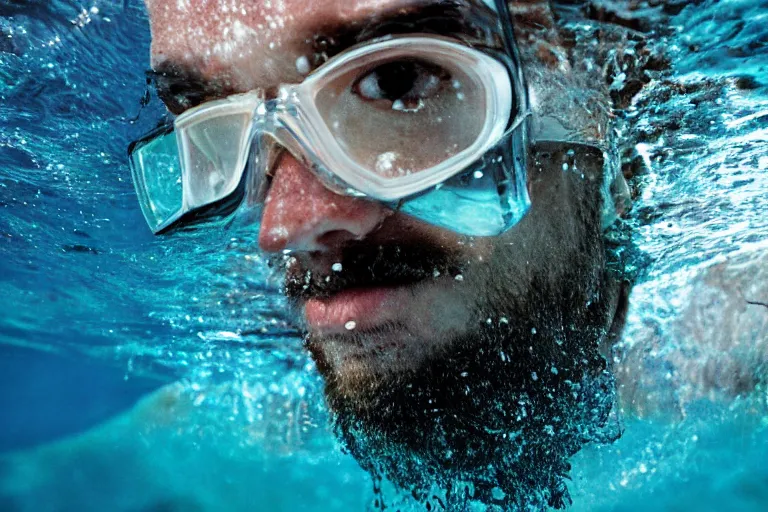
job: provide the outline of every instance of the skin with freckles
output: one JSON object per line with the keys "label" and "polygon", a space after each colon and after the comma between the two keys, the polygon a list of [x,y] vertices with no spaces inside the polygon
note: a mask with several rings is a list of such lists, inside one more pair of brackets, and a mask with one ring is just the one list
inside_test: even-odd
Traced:
{"label": "skin with freckles", "polygon": [[[285,291],[294,306],[298,325],[306,332],[307,345],[326,381],[328,402],[335,414],[339,435],[364,468],[389,477],[416,496],[424,496],[431,485],[453,489],[451,482],[472,481],[480,500],[509,506],[563,505],[566,494],[561,478],[568,471],[565,461],[584,441],[576,423],[601,425],[610,406],[610,386],[598,385],[608,399],[597,404],[590,382],[606,377],[599,349],[612,326],[620,288],[606,270],[601,227],[602,154],[578,146],[540,144],[531,149],[528,184],[533,207],[523,221],[501,236],[489,238],[463,236],[422,222],[368,199],[339,195],[325,187],[298,157],[284,151],[273,166],[259,230],[259,247],[274,256],[275,267],[286,269]],[[421,30],[414,13],[455,13],[444,25],[450,37],[487,47],[500,47],[498,19],[479,1],[430,2],[417,0],[283,0],[259,1],[146,0],[152,27],[152,63],[156,70],[206,83],[203,89],[187,96],[177,87],[164,97],[174,113],[214,97],[299,81],[338,49],[340,28],[354,31],[353,42],[365,41],[381,25],[402,32]],[[560,61],[548,70],[549,77],[564,71]],[[503,498],[489,490],[501,487]],[[398,25],[398,17],[408,20],[405,27]]]}

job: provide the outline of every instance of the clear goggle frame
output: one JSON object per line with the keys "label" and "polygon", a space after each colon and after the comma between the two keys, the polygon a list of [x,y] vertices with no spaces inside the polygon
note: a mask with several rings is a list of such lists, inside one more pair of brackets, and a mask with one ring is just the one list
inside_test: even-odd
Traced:
{"label": "clear goggle frame", "polygon": [[[244,204],[258,207],[266,199],[269,173],[279,151],[287,150],[310,169],[325,186],[337,193],[376,200],[423,221],[467,235],[490,236],[501,234],[521,220],[530,207],[526,180],[527,96],[519,66],[502,55],[491,55],[450,39],[436,36],[408,35],[383,39],[357,46],[328,61],[300,83],[282,85],[276,98],[266,99],[260,90],[205,103],[178,116],[171,127],[162,128],[130,146],[129,152],[133,177],[144,216],[153,232],[159,233],[187,223],[229,214]],[[411,89],[398,91],[399,83],[404,75]]]}

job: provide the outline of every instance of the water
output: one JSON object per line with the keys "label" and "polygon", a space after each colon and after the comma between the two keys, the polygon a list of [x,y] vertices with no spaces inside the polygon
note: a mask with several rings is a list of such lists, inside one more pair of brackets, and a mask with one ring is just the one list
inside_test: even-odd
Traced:
{"label": "water", "polygon": [[[145,75],[150,44],[146,16],[139,2],[5,2],[0,3],[0,292],[1,448],[9,453],[0,465],[0,494],[0,509],[43,510],[221,510],[250,509],[361,510],[371,501],[371,481],[337,446],[327,430],[319,378],[282,314],[284,303],[249,241],[186,235],[169,240],[151,237],[139,212],[127,168],[126,147],[164,116],[161,103],[148,92]],[[768,505],[768,417],[765,381],[768,340],[768,292],[765,273],[768,241],[768,4],[755,0],[720,0],[667,8],[671,28],[648,36],[649,48],[662,48],[671,68],[654,74],[648,87],[620,114],[631,185],[638,192],[629,221],[642,264],[631,298],[626,329],[612,361],[617,372],[635,376],[624,389],[623,437],[612,445],[590,446],[575,457],[571,486],[575,510],[765,510]],[[123,416],[98,426],[154,390],[183,379],[165,392],[166,409],[143,401],[138,406],[148,420],[139,427]],[[614,86],[619,91],[628,81],[616,72]],[[629,48],[636,48],[640,37],[628,31]]]}

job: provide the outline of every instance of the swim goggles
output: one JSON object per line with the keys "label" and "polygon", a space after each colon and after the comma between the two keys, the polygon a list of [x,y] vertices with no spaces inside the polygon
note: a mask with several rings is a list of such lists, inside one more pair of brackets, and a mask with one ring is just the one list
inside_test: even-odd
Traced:
{"label": "swim goggles", "polygon": [[286,150],[304,164],[325,186],[337,193],[379,201],[425,222],[467,235],[496,236],[520,221],[529,208],[526,173],[528,99],[519,63],[505,54],[476,49],[450,38],[428,35],[405,35],[390,37],[359,45],[329,60],[300,83],[280,85],[275,96],[267,98],[263,91],[254,91],[208,102],[179,115],[170,126],[163,127],[129,147],[132,174],[144,217],[155,234],[180,226],[228,216],[245,205],[258,208],[266,199],[272,168],[280,152]]}

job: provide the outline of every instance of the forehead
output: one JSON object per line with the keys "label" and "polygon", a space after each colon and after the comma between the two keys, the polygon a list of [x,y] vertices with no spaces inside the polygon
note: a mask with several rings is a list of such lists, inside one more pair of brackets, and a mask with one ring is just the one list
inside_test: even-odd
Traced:
{"label": "forehead", "polygon": [[[488,6],[493,0],[183,0],[146,0],[152,31],[152,66],[156,68],[171,65],[193,71],[202,78],[224,80],[231,89],[246,90],[299,79],[308,64],[317,60],[316,54],[323,52],[322,45],[338,43],[334,39],[340,31],[353,36],[356,40],[364,40],[366,35],[375,33],[375,28],[395,23],[399,19],[412,24],[421,17],[437,18],[444,17],[463,18],[455,24],[465,23],[469,37],[482,39],[481,44],[494,45],[492,30],[484,35],[482,25],[498,20]],[[398,30],[408,30],[406,25]]]}

